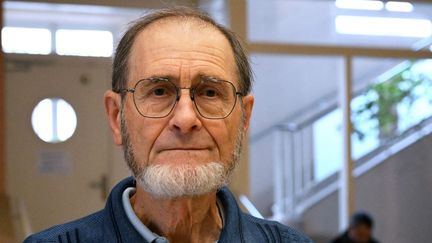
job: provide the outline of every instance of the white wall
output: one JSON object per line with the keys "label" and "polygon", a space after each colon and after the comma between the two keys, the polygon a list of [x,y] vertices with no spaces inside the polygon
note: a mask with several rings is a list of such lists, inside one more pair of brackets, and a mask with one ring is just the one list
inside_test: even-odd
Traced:
{"label": "white wall", "polygon": [[[430,220],[432,216],[432,154],[430,150],[432,146],[432,135],[418,141],[413,145],[391,157],[375,168],[355,180],[355,200],[356,208],[369,211],[374,218],[376,223],[375,234],[380,242],[395,242],[400,243],[423,242],[430,242],[432,235],[430,228]],[[311,236],[325,236],[329,238],[337,234],[338,218],[338,204],[337,193],[334,193],[304,213],[304,230]]]}

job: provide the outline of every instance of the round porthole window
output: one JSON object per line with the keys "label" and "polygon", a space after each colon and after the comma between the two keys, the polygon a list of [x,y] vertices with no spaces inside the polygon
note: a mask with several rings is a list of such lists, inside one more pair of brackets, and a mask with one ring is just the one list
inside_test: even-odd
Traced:
{"label": "round porthole window", "polygon": [[46,98],[41,101],[37,104],[33,110],[31,120],[33,129],[37,136],[42,140],[49,143],[58,143],[63,142],[67,140],[74,134],[77,124],[77,119],[76,114],[73,108],[69,103],[64,100],[60,98]]}

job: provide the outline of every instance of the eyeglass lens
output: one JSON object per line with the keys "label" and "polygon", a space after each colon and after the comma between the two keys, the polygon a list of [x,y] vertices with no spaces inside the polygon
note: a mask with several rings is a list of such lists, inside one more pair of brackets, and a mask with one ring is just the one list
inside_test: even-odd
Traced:
{"label": "eyeglass lens", "polygon": [[[134,95],[134,102],[139,112],[146,117],[160,118],[169,115],[176,103],[179,96],[179,89],[175,84],[168,80],[162,79],[158,79],[154,80],[150,79],[145,79],[140,81],[136,85]],[[202,80],[197,85],[197,86],[190,89],[192,99],[198,112],[199,112],[201,116],[212,119],[223,118],[230,114],[234,107],[236,100],[235,87],[230,82],[224,81]]]}

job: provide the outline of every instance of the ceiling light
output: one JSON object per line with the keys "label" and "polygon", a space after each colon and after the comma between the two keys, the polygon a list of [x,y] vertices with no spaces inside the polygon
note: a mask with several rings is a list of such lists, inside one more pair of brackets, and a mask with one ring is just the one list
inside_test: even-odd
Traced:
{"label": "ceiling light", "polygon": [[388,1],[385,5],[386,10],[396,12],[412,12],[414,8],[412,4],[408,2]]}
{"label": "ceiling light", "polygon": [[424,38],[432,35],[432,22],[428,19],[400,18],[378,17],[354,16],[337,16],[335,20],[335,26],[338,33],[344,34],[361,35],[384,36],[413,37]]}
{"label": "ceiling light", "polygon": [[372,0],[336,0],[335,3],[336,7],[346,9],[368,10],[376,10],[374,11],[382,10],[384,7],[384,3],[380,1]]}

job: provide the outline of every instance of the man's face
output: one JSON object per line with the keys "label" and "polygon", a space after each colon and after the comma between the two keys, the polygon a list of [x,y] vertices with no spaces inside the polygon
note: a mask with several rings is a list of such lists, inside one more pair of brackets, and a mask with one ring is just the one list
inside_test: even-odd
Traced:
{"label": "man's face", "polygon": [[[190,194],[201,194],[215,189],[225,183],[230,171],[238,158],[241,140],[248,127],[253,100],[252,96],[243,97],[243,103],[238,100],[231,115],[226,118],[214,120],[203,118],[198,114],[190,97],[189,90],[181,90],[181,97],[172,113],[164,118],[146,118],[140,115],[133,104],[133,95],[127,95],[124,101],[121,118],[123,125],[123,137],[122,141],[128,161],[139,182],[141,181],[144,187],[158,186],[163,185],[165,179],[171,180],[171,184],[166,184],[167,190],[179,184],[184,184],[195,191]],[[232,82],[239,91],[239,82],[232,50],[226,38],[219,32],[213,28],[196,21],[188,22],[181,22],[174,19],[150,25],[138,35],[134,43],[129,61],[128,89],[134,87],[135,83],[143,78],[156,77],[169,77],[179,87],[191,87],[204,75]],[[186,191],[163,193],[148,189],[159,196],[164,197],[179,196]],[[149,167],[152,175],[143,176]],[[244,104],[244,113],[240,106]],[[201,184],[204,189],[197,189]],[[214,176],[224,178],[210,178]]]}
{"label": "man's face", "polygon": [[372,234],[372,231],[370,227],[364,224],[359,224],[355,226],[352,226],[349,231],[350,237],[350,238],[357,243],[365,243],[369,242],[370,239]]}

